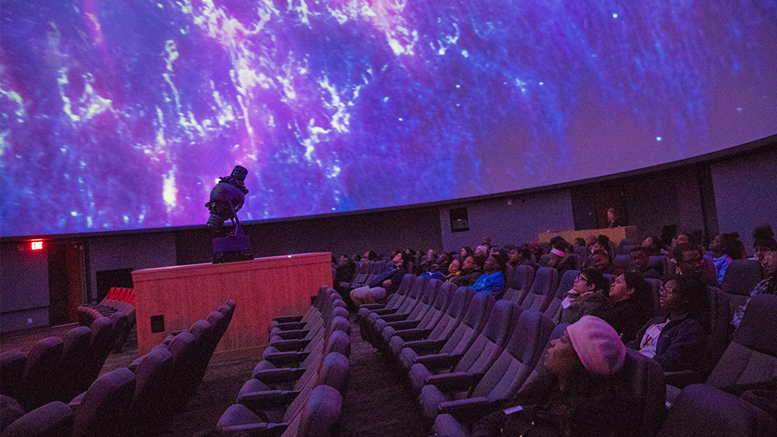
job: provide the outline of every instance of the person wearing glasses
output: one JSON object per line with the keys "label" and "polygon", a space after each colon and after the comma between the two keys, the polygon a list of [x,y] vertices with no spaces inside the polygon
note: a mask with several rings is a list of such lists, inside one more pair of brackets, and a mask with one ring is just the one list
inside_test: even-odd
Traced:
{"label": "person wearing glasses", "polygon": [[607,298],[604,292],[607,285],[602,273],[594,269],[584,269],[576,278],[572,289],[568,291],[562,303],[562,311],[560,317],[560,322],[565,323],[573,323],[579,320],[582,316],[592,314],[600,308],[606,303]]}
{"label": "person wearing glasses", "polygon": [[706,344],[706,329],[708,325],[709,303],[706,285],[697,278],[687,274],[669,279],[660,291],[660,306],[665,315],[650,319],[637,334],[635,339],[628,343],[627,347],[637,350],[642,354],[653,359],[660,364],[665,372],[672,372],[696,369],[705,350]]}

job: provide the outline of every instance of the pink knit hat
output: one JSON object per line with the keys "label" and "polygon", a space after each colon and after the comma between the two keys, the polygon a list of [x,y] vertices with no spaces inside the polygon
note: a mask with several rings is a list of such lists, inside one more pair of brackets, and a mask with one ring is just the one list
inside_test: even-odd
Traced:
{"label": "pink knit hat", "polygon": [[576,352],[584,367],[590,372],[600,375],[611,375],[622,368],[626,354],[626,349],[616,331],[606,322],[598,317],[590,316],[583,316],[580,320],[567,328],[567,333]]}

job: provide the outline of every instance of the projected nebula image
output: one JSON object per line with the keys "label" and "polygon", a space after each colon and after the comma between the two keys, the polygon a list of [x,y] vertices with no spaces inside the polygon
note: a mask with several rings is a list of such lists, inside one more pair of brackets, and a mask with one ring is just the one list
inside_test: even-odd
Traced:
{"label": "projected nebula image", "polygon": [[111,1],[89,0],[0,0],[0,237],[118,230],[206,224],[208,212],[204,205],[215,182],[238,164],[248,168],[246,203],[240,217],[247,221],[406,205],[523,189],[632,170],[724,149],[777,133],[777,3],[773,0],[600,0],[594,1],[488,0],[195,0]]}

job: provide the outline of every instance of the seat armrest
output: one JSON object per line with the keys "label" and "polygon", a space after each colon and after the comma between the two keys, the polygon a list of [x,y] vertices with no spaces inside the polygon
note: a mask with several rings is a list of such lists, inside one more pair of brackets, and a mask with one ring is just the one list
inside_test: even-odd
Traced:
{"label": "seat armrest", "polygon": [[438,410],[440,414],[449,414],[461,422],[471,422],[483,417],[498,409],[502,401],[490,401],[484,397],[472,398],[442,402],[438,406]]}
{"label": "seat armrest", "polygon": [[308,357],[309,352],[297,352],[293,351],[291,352],[282,352],[269,354],[263,358],[277,367],[282,367],[285,365],[297,365]]}
{"label": "seat armrest", "polygon": [[177,330],[175,331],[174,331],[169,335],[176,336],[184,332],[190,332],[187,330]]}
{"label": "seat armrest", "polygon": [[273,321],[275,321],[281,324],[286,323],[296,322],[300,322],[302,320],[303,316],[284,315],[286,316],[280,316],[273,318]]}
{"label": "seat armrest", "polygon": [[307,369],[301,368],[282,368],[280,369],[268,369],[259,371],[255,373],[254,377],[267,385],[275,384],[284,382],[297,381]]}
{"label": "seat armrest", "polygon": [[671,385],[681,389],[691,384],[701,383],[703,382],[703,378],[700,372],[692,370],[685,370],[687,371],[664,372],[665,380],[667,385]]}
{"label": "seat armrest", "polygon": [[286,391],[282,390],[268,390],[264,391],[248,393],[238,397],[238,402],[256,413],[262,411],[280,408],[289,404],[294,400],[299,393],[297,390]]}
{"label": "seat armrest", "polygon": [[76,409],[79,408],[82,403],[86,393],[87,392],[83,392],[71,400],[68,404],[68,405],[75,414]]}
{"label": "seat armrest", "polygon": [[423,364],[427,369],[431,371],[454,367],[464,355],[436,354],[429,355],[419,356],[414,358],[414,363]]}
{"label": "seat armrest", "polygon": [[384,315],[393,314],[397,312],[397,308],[393,308],[389,309],[383,308],[384,309],[380,309],[371,311],[371,313],[374,313],[380,315]]}
{"label": "seat armrest", "polygon": [[409,315],[410,314],[389,314],[385,315],[380,315],[378,318],[387,322],[393,322],[402,321],[406,319]]}
{"label": "seat armrest", "polygon": [[297,340],[294,339],[290,340],[283,340],[272,342],[270,345],[282,352],[295,351],[299,351],[305,348],[310,341],[309,339],[301,339]]}
{"label": "seat armrest", "polygon": [[249,435],[255,437],[281,437],[288,427],[288,423],[280,423],[276,424],[272,423],[263,423],[246,424],[223,427],[219,428],[227,435],[237,434],[238,435]]}
{"label": "seat armrest", "polygon": [[402,321],[388,322],[387,326],[391,327],[395,330],[410,329],[415,328],[420,322],[420,320],[410,321],[404,320],[406,321]]}
{"label": "seat armrest", "polygon": [[303,329],[298,330],[289,330],[280,332],[275,335],[277,335],[285,340],[294,339],[301,339],[306,337],[310,331]]}
{"label": "seat armrest", "polygon": [[435,375],[431,375],[427,377],[425,382],[435,386],[443,392],[453,392],[466,391],[477,384],[484,375],[483,373],[474,374],[465,372],[455,372],[451,373]]}
{"label": "seat armrest", "polygon": [[384,308],[386,304],[384,303],[371,303],[369,304],[363,304],[359,306],[359,309],[366,308],[364,309],[372,310],[376,310]]}
{"label": "seat armrest", "polygon": [[401,329],[395,331],[394,335],[398,336],[402,339],[406,341],[421,340],[426,338],[432,331],[432,329]]}
{"label": "seat armrest", "polygon": [[303,322],[288,322],[284,323],[280,323],[273,327],[276,327],[283,331],[297,330],[302,329],[306,327],[307,323]]}
{"label": "seat armrest", "polygon": [[405,342],[404,346],[412,349],[418,354],[423,354],[434,353],[440,350],[444,345],[446,341],[444,340],[418,340],[416,341]]}

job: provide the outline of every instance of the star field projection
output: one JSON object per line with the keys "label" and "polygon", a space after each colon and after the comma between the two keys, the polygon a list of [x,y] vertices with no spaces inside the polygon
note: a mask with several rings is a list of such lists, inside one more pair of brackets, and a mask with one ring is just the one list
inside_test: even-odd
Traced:
{"label": "star field projection", "polygon": [[107,2],[92,0],[0,0],[0,236],[204,225],[209,214],[204,205],[215,182],[238,164],[248,168],[248,195],[241,220],[287,217],[419,203],[520,189],[630,170],[719,150],[777,133],[777,3],[772,0],[525,1],[377,0],[203,0]]}

